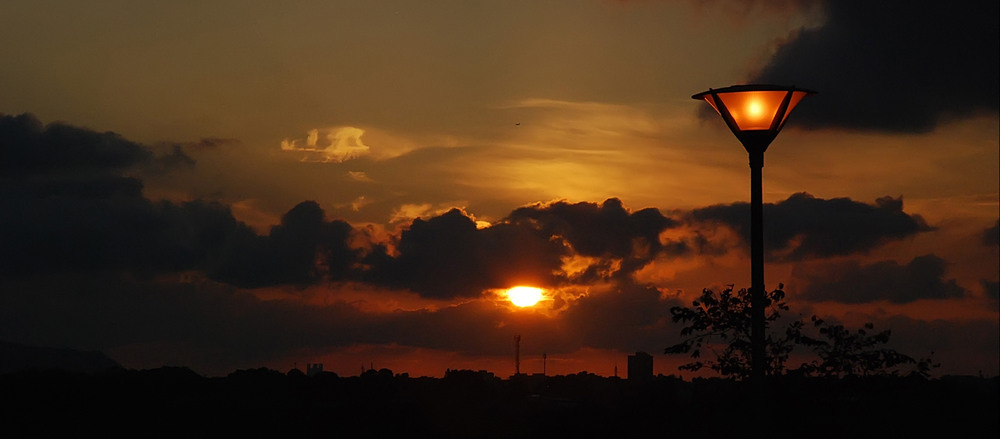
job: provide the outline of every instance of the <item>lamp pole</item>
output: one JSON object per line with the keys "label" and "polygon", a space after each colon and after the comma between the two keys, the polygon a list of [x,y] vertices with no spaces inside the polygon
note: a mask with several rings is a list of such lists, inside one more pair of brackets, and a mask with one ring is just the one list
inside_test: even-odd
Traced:
{"label": "lamp pole", "polygon": [[749,157],[751,173],[751,216],[750,220],[751,226],[750,242],[751,254],[751,367],[752,377],[758,380],[764,376],[765,366],[765,298],[763,236],[762,181],[762,173],[764,152],[762,147],[760,150],[749,151]]}
{"label": "lamp pole", "polygon": [[739,85],[718,89],[713,89],[693,95],[693,99],[707,101],[720,115],[748,152],[751,175],[750,217],[751,289],[751,378],[759,383],[766,374],[767,365],[766,354],[766,322],[765,318],[766,294],[764,278],[762,172],[765,151],[783,127],[789,113],[802,98],[815,92],[791,87],[768,85]]}

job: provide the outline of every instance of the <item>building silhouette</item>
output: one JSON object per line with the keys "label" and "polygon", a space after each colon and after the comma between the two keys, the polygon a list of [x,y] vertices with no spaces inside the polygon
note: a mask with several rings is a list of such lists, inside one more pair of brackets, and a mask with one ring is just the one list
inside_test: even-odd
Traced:
{"label": "building silhouette", "polygon": [[307,363],[306,368],[306,376],[311,377],[318,375],[323,372],[323,363]]}
{"label": "building silhouette", "polygon": [[653,357],[645,352],[637,352],[633,355],[628,355],[627,376],[628,381],[647,381],[653,379]]}

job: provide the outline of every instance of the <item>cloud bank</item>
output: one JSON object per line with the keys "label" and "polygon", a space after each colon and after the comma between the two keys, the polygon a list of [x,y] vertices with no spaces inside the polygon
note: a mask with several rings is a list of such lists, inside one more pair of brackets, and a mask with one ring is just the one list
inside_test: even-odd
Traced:
{"label": "cloud bank", "polygon": [[871,264],[863,265],[854,260],[823,267],[818,271],[799,265],[793,273],[793,278],[804,285],[801,289],[801,297],[810,301],[835,301],[845,303],[864,303],[882,301],[897,303],[907,303],[922,299],[937,299],[960,298],[969,293],[953,279],[944,279],[947,264],[945,260],[933,254],[927,254],[915,258],[903,265],[895,261],[882,261]]}
{"label": "cloud bank", "polygon": [[[867,204],[846,198],[820,199],[805,193],[797,193],[776,204],[767,203],[763,206],[765,250],[771,257],[782,260],[798,260],[863,253],[889,241],[911,237],[917,233],[932,230],[920,216],[904,213],[902,198],[883,197],[876,200],[875,204]],[[711,206],[693,210],[691,214],[695,221],[719,222],[733,228],[745,239],[749,239],[749,203],[740,203]]]}
{"label": "cloud bank", "polygon": [[1000,87],[996,78],[1000,76],[1000,33],[998,3],[992,0],[980,0],[957,2],[894,0],[888,1],[830,0],[825,2],[826,22],[818,28],[804,29],[780,47],[767,64],[751,78],[751,82],[795,85],[820,91],[809,104],[797,108],[794,116],[796,126],[892,132],[927,132],[949,119],[983,113],[996,114],[1000,100]]}
{"label": "cloud bank", "polygon": [[[746,204],[717,205],[667,215],[654,208],[631,210],[615,197],[599,203],[558,201],[525,205],[486,227],[458,208],[410,220],[388,236],[329,217],[317,201],[303,201],[288,211],[264,234],[235,219],[229,206],[206,199],[179,203],[147,199],[141,180],[130,173],[158,159],[151,149],[115,135],[58,124],[43,125],[29,115],[0,117],[0,154],[4,159],[0,180],[0,339],[36,344],[107,350],[144,362],[179,363],[217,371],[258,365],[266,360],[363,344],[397,345],[481,355],[506,355],[512,331],[533,330],[538,344],[553,353],[592,349],[653,350],[670,343],[678,332],[667,319],[669,308],[682,302],[664,286],[637,282],[635,274],[651,265],[695,256],[716,257],[722,244],[744,249],[745,243],[710,243],[695,231],[716,227],[744,231],[748,214]],[[821,261],[832,256],[844,258],[931,230],[918,216],[904,213],[901,198],[882,197],[873,204],[799,194],[766,206],[768,244],[786,261]],[[969,292],[945,276],[946,260],[929,253],[902,264],[890,260],[866,265],[850,260],[819,269],[802,268],[794,274],[804,300],[860,303],[881,300],[897,303],[965,297]],[[515,313],[495,300],[495,290],[521,284],[550,287],[552,313]],[[437,306],[367,308],[343,294],[349,288],[365,290],[371,302],[405,297]],[[324,300],[303,300],[310,293]],[[183,147],[170,154],[185,156]],[[982,286],[995,292],[995,283]]]}

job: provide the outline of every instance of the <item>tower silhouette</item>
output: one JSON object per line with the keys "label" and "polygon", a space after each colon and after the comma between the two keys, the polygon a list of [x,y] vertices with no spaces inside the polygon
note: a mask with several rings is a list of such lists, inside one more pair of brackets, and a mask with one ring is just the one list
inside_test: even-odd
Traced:
{"label": "tower silhouette", "polygon": [[520,375],[520,359],[519,354],[521,335],[515,335],[515,375]]}

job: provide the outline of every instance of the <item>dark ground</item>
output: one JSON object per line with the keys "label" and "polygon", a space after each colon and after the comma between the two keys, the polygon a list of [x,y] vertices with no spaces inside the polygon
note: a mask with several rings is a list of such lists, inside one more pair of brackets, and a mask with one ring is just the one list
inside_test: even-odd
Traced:
{"label": "dark ground", "polygon": [[369,371],[361,377],[340,377],[329,372],[308,377],[297,370],[287,373],[264,369],[237,371],[224,378],[205,378],[183,367],[136,371],[117,368],[97,373],[54,371],[24,371],[0,375],[0,437],[55,437],[61,435],[115,437],[348,437],[521,438],[722,437],[740,433],[755,437],[753,426],[769,437],[825,438],[900,437],[997,438],[1000,413],[997,378],[947,377],[932,380],[890,377],[836,380],[783,377],[768,383],[769,402],[755,405],[748,384],[718,379],[686,381],[662,375],[642,384],[583,373],[566,376],[519,376],[501,380],[485,372],[451,371],[443,378],[412,378],[387,371]]}

